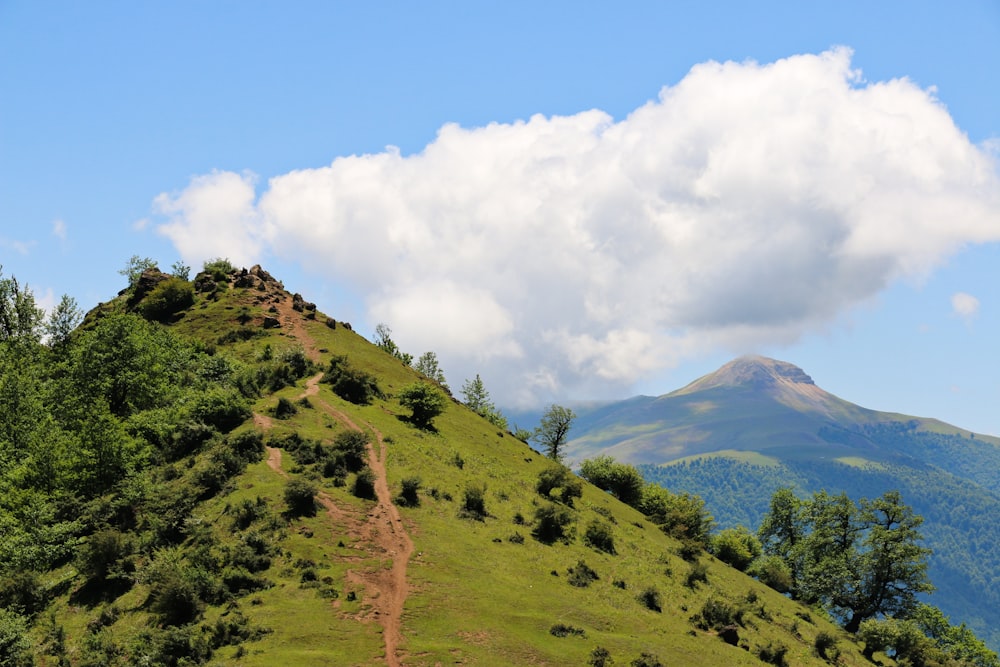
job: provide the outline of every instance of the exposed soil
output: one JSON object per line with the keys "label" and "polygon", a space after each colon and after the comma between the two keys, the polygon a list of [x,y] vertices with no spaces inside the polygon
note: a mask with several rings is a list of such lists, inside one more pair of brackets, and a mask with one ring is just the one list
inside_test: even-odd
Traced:
{"label": "exposed soil", "polygon": [[[331,518],[345,527],[354,547],[368,552],[371,558],[380,561],[376,566],[348,570],[347,583],[364,588],[364,599],[370,608],[364,618],[376,620],[383,628],[386,664],[390,667],[402,667],[399,647],[402,637],[402,613],[408,592],[407,569],[414,547],[398,509],[393,502],[386,475],[386,448],[382,434],[371,424],[358,425],[348,415],[322,400],[313,398],[317,407],[351,429],[370,432],[375,441],[368,444],[368,464],[375,476],[375,503],[365,516],[338,506],[326,493],[320,492],[316,498]],[[307,356],[316,363],[320,360],[320,354],[315,342],[307,332],[302,315],[291,307],[292,301],[289,297],[277,305],[282,325],[288,335],[302,344]],[[288,476],[281,466],[281,450],[268,447],[268,465],[279,475]],[[308,379],[304,393],[299,398],[317,396],[321,373]],[[253,422],[265,431],[273,426],[271,418],[255,413]]]}

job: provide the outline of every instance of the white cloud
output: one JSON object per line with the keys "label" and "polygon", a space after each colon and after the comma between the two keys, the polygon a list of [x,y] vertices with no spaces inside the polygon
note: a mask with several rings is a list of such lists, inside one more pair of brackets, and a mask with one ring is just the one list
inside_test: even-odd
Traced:
{"label": "white cloud", "polygon": [[0,248],[9,249],[14,251],[21,255],[28,255],[35,243],[35,241],[22,241],[15,239],[11,239],[0,236]]}
{"label": "white cloud", "polygon": [[255,207],[255,176],[248,174],[215,171],[209,174],[195,177],[186,189],[176,194],[162,193],[152,202],[156,213],[167,218],[168,222],[159,225],[157,230],[173,242],[185,262],[197,265],[203,260],[219,257],[228,258],[236,264],[250,265],[261,252],[258,217]]}
{"label": "white cloud", "polygon": [[52,224],[52,235],[56,237],[60,241],[65,243],[67,240],[67,227],[65,222],[60,219],[55,219]]}
{"label": "white cloud", "polygon": [[371,322],[388,321],[400,346],[414,354],[435,349],[453,385],[479,371],[498,402],[575,395],[620,394],[631,383],[683,358],[722,346],[733,349],[795,341],[801,334],[831,325],[838,315],[902,277],[926,275],[965,244],[1000,241],[1000,183],[993,155],[968,140],[933,94],[904,79],[867,83],[852,66],[850,50],[839,49],[820,54],[794,56],[772,64],[707,62],[620,121],[598,110],[473,128],[445,125],[422,153],[406,156],[391,148],[382,153],[338,158],[327,166],[272,177],[256,202],[253,178],[221,171],[197,178],[181,193],[157,197],[154,207],[170,219],[158,229],[172,239],[187,261],[218,254],[248,264],[274,254],[356,288],[368,305]]}
{"label": "white cloud", "polygon": [[951,303],[954,314],[968,321],[975,317],[978,313],[980,305],[979,299],[972,295],[962,292],[957,292],[951,296]]}

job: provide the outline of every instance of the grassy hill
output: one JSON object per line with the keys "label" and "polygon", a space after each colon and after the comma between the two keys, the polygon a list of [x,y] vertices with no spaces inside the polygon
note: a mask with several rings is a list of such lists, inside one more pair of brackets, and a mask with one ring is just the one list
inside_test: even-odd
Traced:
{"label": "grassy hill", "polygon": [[1000,531],[994,519],[1000,512],[1000,439],[970,432],[936,420],[865,409],[821,390],[802,370],[788,363],[760,357],[743,357],[681,389],[660,397],[640,397],[582,412],[567,451],[578,460],[605,453],[638,465],[645,478],[673,490],[700,494],[721,527],[741,525],[756,529],[776,488],[791,485],[801,497],[822,490],[835,494],[845,490],[853,498],[873,498],[895,488],[925,521],[922,531],[931,549],[930,575],[938,590],[929,598],[956,622],[966,622],[996,650],[1000,642]]}
{"label": "grassy hill", "polygon": [[[538,493],[538,479],[553,463],[450,398],[430,429],[416,428],[398,397],[405,386],[430,380],[294,294],[261,269],[236,271],[219,261],[192,282],[148,272],[114,300],[96,308],[72,335],[43,344],[31,333],[1,341],[0,400],[5,415],[24,415],[22,430],[4,427],[0,436],[0,535],[2,539],[0,663],[49,665],[216,664],[265,665],[600,665],[601,648],[618,664],[745,665],[826,663],[815,648],[818,637],[836,640],[837,665],[870,665],[852,639],[824,618],[701,552],[693,553],[632,508],[584,482],[577,497]],[[375,384],[369,401],[348,402],[327,382],[335,367]],[[561,538],[539,530],[537,516],[564,519]]]}

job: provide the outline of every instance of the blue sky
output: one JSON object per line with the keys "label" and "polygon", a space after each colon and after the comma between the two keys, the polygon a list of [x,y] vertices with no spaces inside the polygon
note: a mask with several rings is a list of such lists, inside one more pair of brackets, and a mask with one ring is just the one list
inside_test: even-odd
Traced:
{"label": "blue sky", "polygon": [[500,404],[665,393],[743,353],[758,352],[798,364],[826,389],[867,407],[937,417],[972,430],[1000,435],[1000,179],[997,162],[1000,128],[1000,4],[993,2],[620,2],[616,3],[26,2],[0,1],[0,264],[49,304],[66,292],[88,308],[124,287],[118,271],[132,254],[196,265],[216,255],[262,265],[327,312],[367,333],[384,320],[405,351],[435,350],[453,387],[479,371]]}

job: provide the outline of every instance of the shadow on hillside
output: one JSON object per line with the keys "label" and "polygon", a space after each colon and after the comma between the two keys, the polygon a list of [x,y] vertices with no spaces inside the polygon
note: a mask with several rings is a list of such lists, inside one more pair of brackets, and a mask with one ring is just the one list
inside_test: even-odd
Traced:
{"label": "shadow on hillside", "polygon": [[70,602],[74,605],[82,606],[89,609],[104,603],[112,601],[127,593],[132,587],[133,583],[130,579],[122,577],[103,580],[89,580],[70,595]]}

